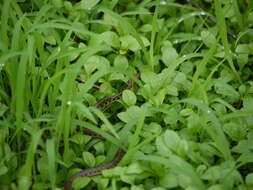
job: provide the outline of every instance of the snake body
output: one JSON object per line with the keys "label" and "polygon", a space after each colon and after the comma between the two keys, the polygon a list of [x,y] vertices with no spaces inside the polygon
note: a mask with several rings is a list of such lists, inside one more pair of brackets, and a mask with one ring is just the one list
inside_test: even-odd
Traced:
{"label": "snake body", "polygon": [[70,178],[67,182],[64,187],[64,190],[71,190],[73,181],[77,178],[80,177],[85,177],[92,176],[100,174],[103,170],[112,168],[116,166],[121,160],[123,157],[125,153],[122,149],[119,149],[116,154],[115,158],[109,163],[105,164],[92,168],[88,168],[77,173]]}
{"label": "snake body", "polygon": [[[64,186],[64,190],[71,190],[72,188],[72,184],[74,180],[80,177],[87,177],[96,175],[101,174],[102,171],[106,169],[110,169],[115,167],[121,160],[125,154],[124,150],[120,149],[119,149],[116,154],[113,160],[110,162],[96,167],[90,168],[85,169],[79,172],[74,175],[66,182]],[[111,96],[110,96],[104,99],[103,99],[96,104],[94,106],[99,109],[103,109],[104,108],[111,103],[121,98],[122,96],[122,92],[119,93],[115,95]],[[91,130],[86,128],[83,131],[84,134],[97,138],[104,139],[102,136]],[[131,89],[133,85],[133,83],[131,79],[130,81],[129,79],[128,84],[126,89]],[[137,74],[136,77],[139,78],[139,74]]]}

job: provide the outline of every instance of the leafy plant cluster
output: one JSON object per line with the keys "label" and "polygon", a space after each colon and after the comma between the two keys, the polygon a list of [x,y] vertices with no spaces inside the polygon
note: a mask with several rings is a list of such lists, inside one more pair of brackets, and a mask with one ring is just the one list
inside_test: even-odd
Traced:
{"label": "leafy plant cluster", "polygon": [[[5,0],[0,3],[1,16],[0,39],[0,188],[17,190],[36,189],[61,189],[64,183],[75,173],[85,168],[98,166],[111,160],[119,147],[125,150],[126,154],[120,164],[115,168],[103,171],[102,175],[91,177],[78,178],[73,185],[75,189],[146,190],[184,189],[213,190],[237,189],[244,190],[253,189],[253,84],[252,80],[253,20],[253,1],[223,0],[188,1],[164,0],[79,0],[37,0],[33,1],[17,0]],[[105,110],[99,110],[92,106],[102,99],[123,91],[122,99],[109,105]],[[88,128],[103,136],[106,140],[95,139],[83,134],[82,128]],[[125,90],[130,79],[134,84],[133,89]],[[139,72],[140,78],[134,77]],[[79,84],[76,79],[84,82]],[[195,7],[196,3],[202,8]],[[110,137],[109,132],[115,135]]]}

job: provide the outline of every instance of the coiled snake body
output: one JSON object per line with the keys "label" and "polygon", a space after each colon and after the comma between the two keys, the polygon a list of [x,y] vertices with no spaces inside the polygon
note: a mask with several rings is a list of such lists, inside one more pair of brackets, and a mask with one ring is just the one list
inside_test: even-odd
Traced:
{"label": "coiled snake body", "polygon": [[[92,176],[100,174],[103,170],[112,168],[116,166],[121,160],[125,154],[124,150],[120,149],[119,149],[116,154],[113,160],[109,163],[104,164],[96,167],[90,168],[85,169],[79,172],[74,175],[68,180],[64,186],[64,190],[71,190],[73,181],[79,177],[85,177]],[[117,94],[106,98],[102,100],[96,104],[94,106],[99,109],[102,109],[112,102],[113,102],[121,98],[122,96],[122,92],[121,92]],[[85,129],[83,130],[84,134],[94,137],[103,139],[103,137],[96,133],[88,129]],[[131,89],[133,85],[133,84],[132,80],[128,80],[128,85],[126,89]],[[137,74],[136,77],[139,78],[139,74]]]}

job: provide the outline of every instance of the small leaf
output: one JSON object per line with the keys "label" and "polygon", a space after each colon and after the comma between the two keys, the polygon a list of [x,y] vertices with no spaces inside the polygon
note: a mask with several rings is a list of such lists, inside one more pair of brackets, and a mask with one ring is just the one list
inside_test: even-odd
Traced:
{"label": "small leaf", "polygon": [[177,87],[176,87],[173,85],[169,85],[165,88],[167,89],[167,94],[174,96],[178,96],[178,91]]}
{"label": "small leaf", "polygon": [[206,46],[210,48],[210,47],[214,46],[212,45],[217,43],[216,40],[215,36],[209,31],[207,30],[205,30],[201,32],[201,37],[203,41],[203,42]]}
{"label": "small leaf", "polygon": [[166,89],[164,87],[163,89],[159,90],[157,94],[152,98],[152,102],[157,106],[161,105],[163,102],[165,98],[166,93]]}
{"label": "small leaf", "polygon": [[128,174],[139,174],[143,172],[143,170],[140,163],[136,162],[133,163],[127,167],[126,172]]}
{"label": "small leaf", "polygon": [[90,178],[86,177],[80,177],[78,178],[74,181],[72,185],[75,190],[78,190],[83,188],[86,187],[91,180]]}
{"label": "small leaf", "polygon": [[124,90],[123,93],[122,98],[125,103],[129,106],[131,106],[135,104],[137,99],[135,95],[132,91],[128,90]]}
{"label": "small leaf", "polygon": [[246,177],[246,181],[245,179],[246,183],[246,184],[251,185],[253,185],[253,173],[248,174]]}
{"label": "small leaf", "polygon": [[168,148],[174,151],[177,151],[180,141],[180,138],[176,132],[171,130],[166,130],[164,134],[164,138],[163,139]]}
{"label": "small leaf", "polygon": [[80,9],[88,9],[88,10],[92,8],[99,3],[100,0],[82,0],[79,5]]}
{"label": "small leaf", "polygon": [[180,115],[185,116],[189,116],[193,114],[193,110],[188,108],[184,109],[183,108],[180,112]]}
{"label": "small leaf", "polygon": [[126,50],[137,51],[141,49],[141,47],[136,39],[131,35],[127,35],[120,37],[121,47],[121,49]]}
{"label": "small leaf", "polygon": [[96,162],[94,155],[89,152],[83,152],[82,155],[84,162],[88,167],[94,167]]}
{"label": "small leaf", "polygon": [[224,188],[222,185],[216,184],[217,185],[213,185],[206,190],[223,190]]}
{"label": "small leaf", "polygon": [[157,74],[151,71],[147,70],[148,71],[143,71],[141,74],[141,78],[143,82],[147,83],[151,83],[157,76]]}
{"label": "small leaf", "polygon": [[115,48],[119,48],[120,47],[120,43],[118,35],[115,32],[107,31],[105,32],[101,34],[100,33],[101,40],[105,42],[107,44]]}
{"label": "small leaf", "polygon": [[159,183],[164,187],[168,188],[168,189],[172,188],[176,188],[178,185],[178,181],[177,176],[172,174],[173,173],[167,173],[166,175],[160,178]]}
{"label": "small leaf", "polygon": [[1,164],[0,167],[0,176],[6,174],[8,172],[8,168],[3,164]]}
{"label": "small leaf", "polygon": [[126,57],[121,55],[119,55],[115,57],[114,62],[114,66],[118,69],[122,71],[125,71],[128,67],[128,61]]}
{"label": "small leaf", "polygon": [[167,41],[163,44],[165,45],[161,48],[162,54],[162,60],[164,63],[164,64],[168,66],[176,60],[178,56],[178,53],[177,52],[170,42]]}
{"label": "small leaf", "polygon": [[213,166],[209,168],[204,174],[201,178],[207,180],[211,180],[213,181],[221,179],[222,175],[221,170],[222,172],[222,168],[218,166]]}
{"label": "small leaf", "polygon": [[127,123],[138,118],[139,118],[139,117],[141,114],[141,108],[140,108],[136,106],[130,106],[132,107],[128,108],[126,112],[122,112],[118,114],[119,119],[124,122]]}
{"label": "small leaf", "polygon": [[140,186],[133,185],[132,187],[131,185],[131,190],[144,190],[144,188]]}
{"label": "small leaf", "polygon": [[3,116],[3,115],[8,109],[9,108],[5,105],[1,103],[0,104],[0,117]]}
{"label": "small leaf", "polygon": [[226,96],[228,96],[232,97],[237,98],[239,97],[239,93],[230,85],[221,80],[217,80],[215,84],[215,91],[219,94]]}
{"label": "small leaf", "polygon": [[232,122],[228,122],[230,123],[226,123],[223,127],[224,132],[229,136],[232,140],[237,141],[243,140],[246,136],[247,134],[247,130],[243,125],[239,125],[239,124]]}
{"label": "small leaf", "polygon": [[247,110],[253,110],[253,97],[247,97],[243,98],[243,108]]}

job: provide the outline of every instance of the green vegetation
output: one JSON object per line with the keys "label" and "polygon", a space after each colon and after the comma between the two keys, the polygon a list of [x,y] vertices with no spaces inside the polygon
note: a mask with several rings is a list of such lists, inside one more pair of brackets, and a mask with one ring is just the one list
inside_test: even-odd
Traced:
{"label": "green vegetation", "polygon": [[[127,152],[117,167],[105,171],[99,176],[79,178],[73,184],[75,189],[122,190],[184,190],[253,190],[253,26],[253,0],[196,0],[202,11],[194,6],[192,1],[156,0],[0,0],[0,39],[0,189],[23,190],[62,189],[64,183],[74,174],[84,168],[98,166],[111,160],[120,146]],[[100,100],[123,91],[123,97],[103,110],[96,109],[92,106]],[[82,133],[84,126],[94,130],[106,138],[106,140],[94,139]],[[129,79],[134,80],[134,89],[124,90]],[[76,78],[82,79],[86,83],[77,83]],[[140,79],[135,78],[135,73],[140,73]],[[108,135],[108,131],[115,134],[115,137]],[[85,122],[84,117],[90,119]],[[92,87],[98,85],[99,89]]]}

